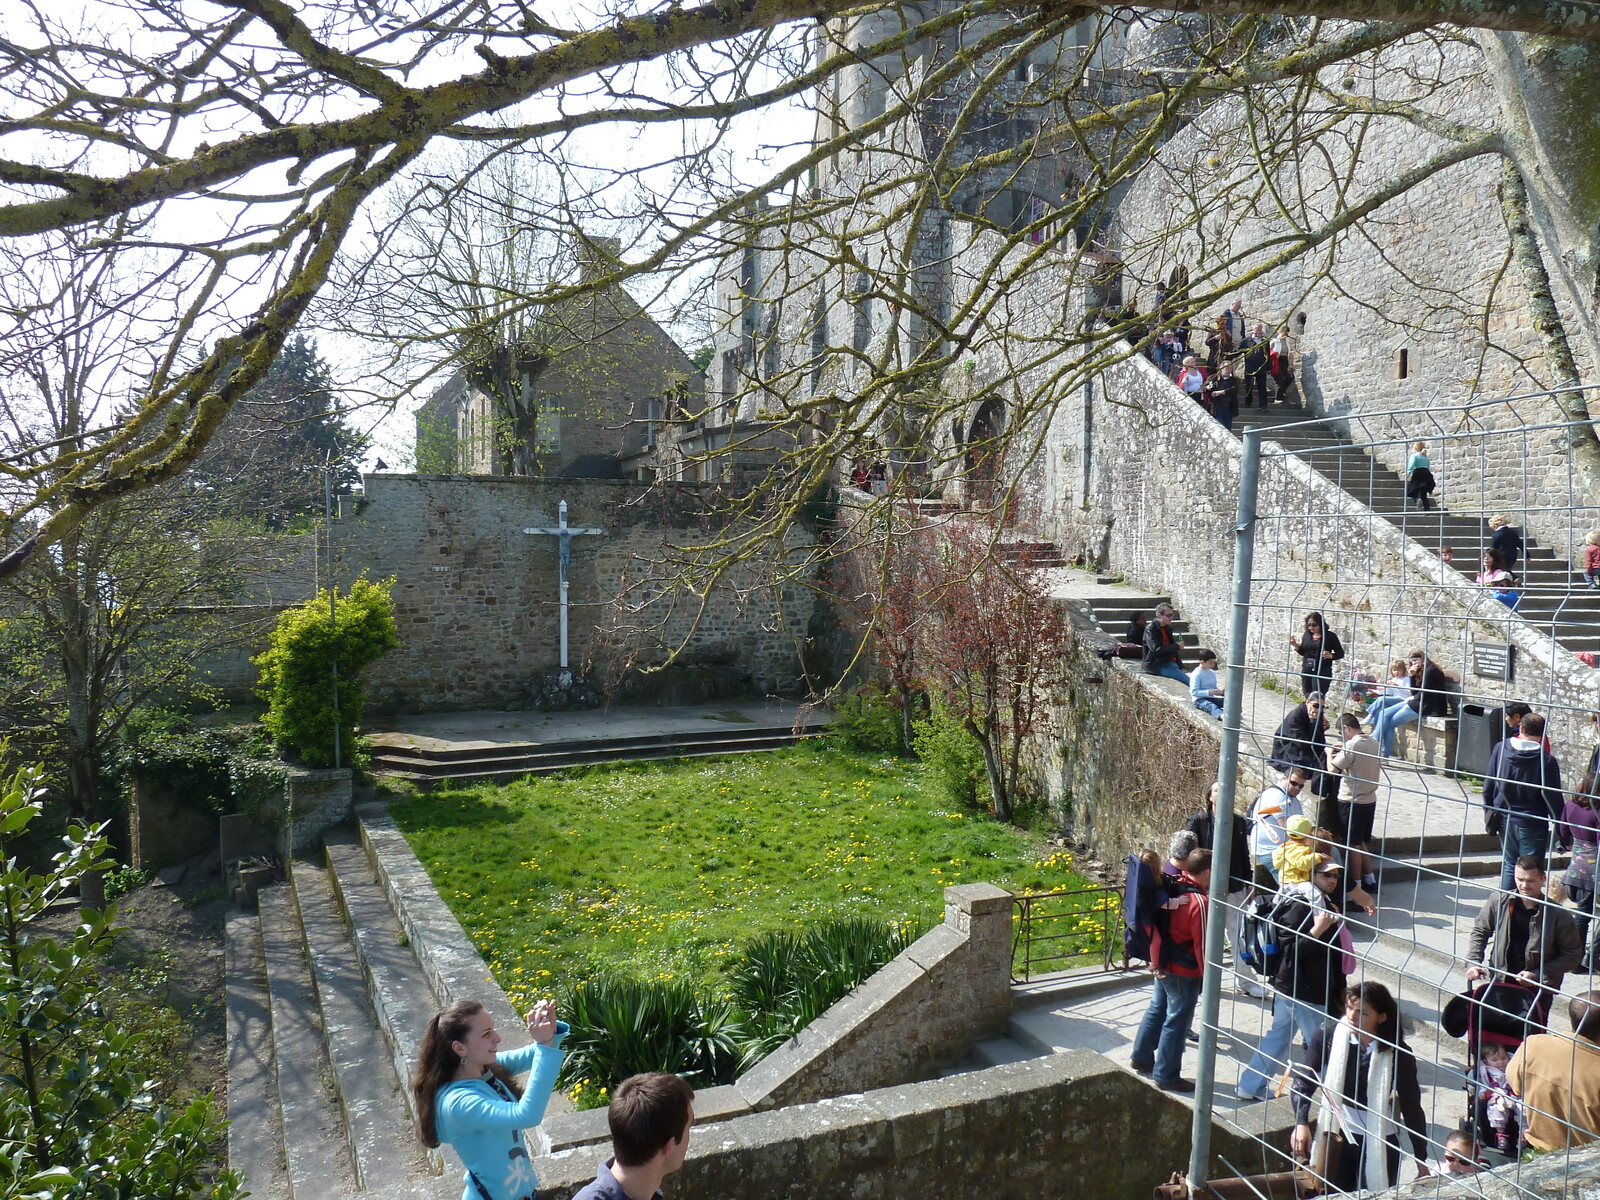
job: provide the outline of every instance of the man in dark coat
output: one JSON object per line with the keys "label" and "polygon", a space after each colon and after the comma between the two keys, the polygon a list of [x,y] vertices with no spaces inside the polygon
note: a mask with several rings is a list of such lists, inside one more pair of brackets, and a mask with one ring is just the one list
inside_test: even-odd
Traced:
{"label": "man in dark coat", "polygon": [[1240,407],[1250,407],[1253,399],[1264,410],[1269,402],[1270,355],[1269,343],[1262,323],[1256,323],[1242,343],[1244,379]]}
{"label": "man in dark coat", "polygon": [[1143,673],[1164,676],[1188,686],[1191,680],[1181,667],[1181,642],[1171,629],[1171,625],[1177,614],[1170,604],[1161,604],[1156,611],[1156,619],[1147,624],[1144,635],[1145,654],[1143,661]]}
{"label": "man in dark coat", "polygon": [[1481,908],[1469,938],[1469,966],[1466,975],[1469,984],[1490,976],[1515,978],[1542,989],[1531,1018],[1541,1026],[1548,1017],[1549,1001],[1560,992],[1565,975],[1577,967],[1584,951],[1571,915],[1561,906],[1543,899],[1547,876],[1542,858],[1523,856],[1515,865],[1513,888],[1489,897]]}
{"label": "man in dark coat", "polygon": [[[1321,798],[1331,803],[1337,796],[1339,779],[1326,770],[1325,724],[1321,715],[1323,698],[1318,692],[1311,692],[1303,703],[1290,710],[1274,734],[1270,763],[1281,770],[1293,766],[1304,767],[1312,784],[1312,790]],[[1324,813],[1318,812],[1319,823],[1328,828]]]}

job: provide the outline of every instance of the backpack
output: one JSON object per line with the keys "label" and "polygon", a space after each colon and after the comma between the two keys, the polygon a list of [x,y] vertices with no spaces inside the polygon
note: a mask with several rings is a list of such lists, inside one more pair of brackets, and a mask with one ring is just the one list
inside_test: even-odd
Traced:
{"label": "backpack", "polygon": [[1123,903],[1124,925],[1124,954],[1127,959],[1151,962],[1152,937],[1166,894],[1161,884],[1135,854],[1127,858],[1127,870]]}
{"label": "backpack", "polygon": [[1274,978],[1281,968],[1284,956],[1292,941],[1292,932],[1286,928],[1282,920],[1289,905],[1300,899],[1294,895],[1258,893],[1245,902],[1241,930],[1241,945],[1237,956],[1259,975],[1268,979]]}

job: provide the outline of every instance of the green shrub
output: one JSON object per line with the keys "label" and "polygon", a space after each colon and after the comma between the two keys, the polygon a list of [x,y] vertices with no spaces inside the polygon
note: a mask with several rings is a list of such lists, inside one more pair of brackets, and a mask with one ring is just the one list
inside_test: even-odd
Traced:
{"label": "green shrub", "polygon": [[793,1037],[901,952],[913,940],[909,929],[878,918],[865,916],[835,916],[800,931],[779,930],[757,937],[747,944],[727,971],[734,1004],[743,1015],[742,1067],[751,1065],[789,1038]]}
{"label": "green shrub", "polygon": [[836,745],[849,752],[898,754],[902,751],[900,710],[896,699],[878,688],[868,687],[843,695],[835,706],[829,733]]}
{"label": "green shrub", "polygon": [[240,1176],[227,1170],[213,1177],[214,1151],[225,1126],[209,1095],[173,1110],[157,1103],[138,1042],[148,1030],[116,1012],[118,1000],[94,975],[93,965],[115,936],[114,911],[83,911],[81,922],[59,938],[37,928],[38,917],[77,887],[84,874],[113,866],[103,828],[71,827],[48,873],[37,874],[20,865],[14,847],[43,809],[38,770],[25,767],[0,782],[0,908],[8,917],[0,926],[0,1014],[0,1072],[0,1183],[6,1195],[50,1195],[75,1198],[137,1196],[200,1197],[229,1200],[241,1192]]}
{"label": "green shrub", "polygon": [[[267,651],[252,660],[261,670],[258,693],[269,707],[263,721],[280,750],[297,752],[309,766],[333,766],[336,727],[343,760],[348,760],[356,748],[355,733],[361,718],[365,700],[363,672],[398,643],[393,614],[392,579],[376,583],[361,578],[341,598],[336,592],[331,615],[328,591],[281,615]],[[332,668],[338,664],[337,709],[335,713]]]}
{"label": "green shrub", "polygon": [[107,900],[114,900],[126,895],[150,882],[154,874],[147,870],[137,869],[129,865],[114,868],[106,873],[104,880],[105,896]]}
{"label": "green shrub", "polygon": [[937,790],[953,805],[986,809],[985,790],[987,786],[987,775],[981,747],[976,739],[952,716],[936,706],[929,716],[914,723],[914,748],[926,766]]}
{"label": "green shrub", "polygon": [[559,1080],[565,1087],[586,1080],[610,1088],[631,1075],[652,1070],[679,1074],[701,1087],[730,1082],[737,1064],[740,1031],[726,1000],[702,997],[686,978],[646,980],[618,973],[604,973],[571,987],[559,1006],[570,1029],[562,1045],[566,1055]]}
{"label": "green shrub", "polygon": [[263,727],[255,722],[199,727],[189,715],[158,709],[140,710],[128,723],[109,760],[106,773],[122,796],[129,795],[135,776],[161,785],[172,798],[216,814],[228,813],[245,814],[270,829],[281,822],[285,795],[284,766],[274,757]]}

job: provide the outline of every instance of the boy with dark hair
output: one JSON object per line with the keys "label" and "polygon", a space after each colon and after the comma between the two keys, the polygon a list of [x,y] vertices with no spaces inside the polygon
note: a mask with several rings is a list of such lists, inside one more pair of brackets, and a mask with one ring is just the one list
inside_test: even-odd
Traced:
{"label": "boy with dark hair", "polygon": [[661,1200],[661,1181],[684,1164],[693,1117],[693,1088],[679,1076],[655,1071],[630,1077],[619,1084],[607,1110],[613,1145],[613,1159],[600,1163],[595,1181],[577,1192],[573,1200]]}

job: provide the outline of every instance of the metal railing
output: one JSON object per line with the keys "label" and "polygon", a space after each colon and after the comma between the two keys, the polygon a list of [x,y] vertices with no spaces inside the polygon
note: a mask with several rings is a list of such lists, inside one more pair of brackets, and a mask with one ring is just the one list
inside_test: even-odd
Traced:
{"label": "metal railing", "polygon": [[1120,887],[1101,886],[1014,895],[1013,982],[1029,982],[1034,976],[1096,966],[1103,972],[1130,969],[1123,948],[1122,896]]}

